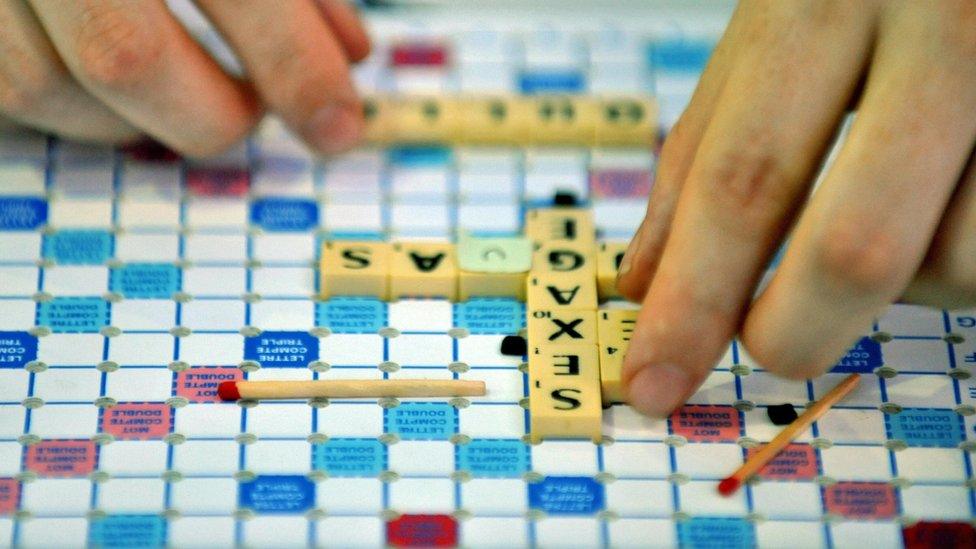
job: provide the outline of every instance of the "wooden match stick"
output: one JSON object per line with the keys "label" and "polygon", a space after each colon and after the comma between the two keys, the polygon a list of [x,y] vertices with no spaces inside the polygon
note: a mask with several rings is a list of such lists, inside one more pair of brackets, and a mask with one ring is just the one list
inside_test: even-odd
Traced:
{"label": "wooden match stick", "polygon": [[850,375],[818,401],[812,405],[792,423],[786,427],[775,437],[758,451],[730,476],[719,483],[718,488],[719,493],[724,496],[729,496],[736,492],[742,484],[755,474],[780,453],[783,449],[855,388],[860,380],[860,375],[855,373]]}
{"label": "wooden match stick", "polygon": [[219,384],[217,394],[222,400],[229,401],[244,399],[292,399],[315,398],[354,398],[480,396],[487,394],[484,381],[404,379],[406,380],[329,380],[307,381],[226,381]]}

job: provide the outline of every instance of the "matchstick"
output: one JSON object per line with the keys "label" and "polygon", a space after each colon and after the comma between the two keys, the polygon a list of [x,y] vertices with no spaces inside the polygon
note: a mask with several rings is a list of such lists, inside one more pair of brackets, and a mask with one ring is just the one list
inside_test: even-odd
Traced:
{"label": "matchstick", "polygon": [[783,449],[855,388],[860,380],[860,375],[855,373],[850,375],[818,401],[812,405],[792,423],[786,427],[775,437],[758,451],[730,476],[719,483],[718,488],[719,493],[724,496],[729,496],[736,492],[742,484],[755,474],[780,453]]}
{"label": "matchstick", "polygon": [[486,394],[485,383],[481,381],[403,379],[405,380],[328,380],[306,381],[226,381],[219,384],[218,395],[222,400],[229,401],[244,399],[293,399],[316,398],[359,398],[481,396]]}

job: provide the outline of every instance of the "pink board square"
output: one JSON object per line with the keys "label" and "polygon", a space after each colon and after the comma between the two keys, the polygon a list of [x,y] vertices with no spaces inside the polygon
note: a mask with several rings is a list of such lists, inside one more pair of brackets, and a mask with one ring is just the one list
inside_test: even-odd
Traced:
{"label": "pink board square", "polygon": [[670,418],[673,434],[684,436],[689,442],[732,442],[739,438],[741,430],[740,414],[736,409],[730,406],[700,406],[690,405],[681,408],[674,412]]}
{"label": "pink board square", "polygon": [[189,192],[193,195],[207,197],[243,197],[248,193],[250,182],[250,176],[247,169],[235,167],[192,167],[187,169],[186,176],[186,185]]}
{"label": "pink board square", "polygon": [[166,436],[171,430],[172,410],[169,405],[158,403],[124,403],[104,410],[101,423],[103,432],[110,434],[120,439],[160,439]]}
{"label": "pink board square", "polygon": [[447,64],[448,53],[446,48],[443,44],[434,42],[404,42],[392,47],[390,53],[390,61],[393,67],[441,67]]}
{"label": "pink board square", "polygon": [[599,169],[590,171],[589,176],[591,195],[598,198],[645,198],[649,195],[653,182],[653,177],[650,170],[640,169]]}
{"label": "pink board square", "polygon": [[826,511],[830,513],[848,518],[861,519],[885,519],[892,518],[898,515],[898,509],[894,487],[886,483],[874,482],[839,482],[824,489],[824,499]]}
{"label": "pink board square", "polygon": [[219,402],[220,400],[217,394],[217,386],[224,381],[239,381],[243,379],[243,372],[236,367],[194,367],[177,373],[175,391],[177,396],[181,396],[194,403],[200,403]]}
{"label": "pink board square", "polygon": [[90,440],[46,440],[27,447],[26,464],[27,469],[43,476],[65,476],[70,477],[87,475],[95,469],[97,452],[95,443]]}
{"label": "pink board square", "polygon": [[13,514],[17,510],[20,491],[20,484],[16,479],[10,478],[0,478],[0,516]]}
{"label": "pink board square", "polygon": [[[777,480],[809,480],[815,478],[818,474],[818,465],[816,451],[812,446],[805,444],[791,444],[760,470],[758,474],[761,478]],[[747,457],[751,457],[762,447],[747,449]]]}

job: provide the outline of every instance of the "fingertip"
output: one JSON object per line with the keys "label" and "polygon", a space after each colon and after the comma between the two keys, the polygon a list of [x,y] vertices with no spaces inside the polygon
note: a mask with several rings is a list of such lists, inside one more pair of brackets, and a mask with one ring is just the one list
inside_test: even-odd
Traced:
{"label": "fingertip", "polygon": [[674,364],[647,365],[639,369],[629,380],[627,387],[628,401],[630,405],[646,416],[662,419],[667,417],[676,409],[683,404],[687,394],[691,392],[694,388],[695,381],[686,369]]}
{"label": "fingertip", "polygon": [[328,155],[344,152],[355,146],[363,138],[364,126],[361,110],[351,105],[332,103],[321,108],[309,118],[301,132],[306,141],[318,152]]}

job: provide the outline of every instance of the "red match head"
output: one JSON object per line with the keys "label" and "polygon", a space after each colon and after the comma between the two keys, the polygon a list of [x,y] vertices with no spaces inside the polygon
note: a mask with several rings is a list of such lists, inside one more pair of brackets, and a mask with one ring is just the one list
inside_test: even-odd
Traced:
{"label": "red match head", "polygon": [[241,397],[236,385],[236,381],[223,381],[218,386],[217,393],[220,399],[226,401],[235,401],[240,399]]}
{"label": "red match head", "polygon": [[718,492],[723,496],[727,497],[731,495],[737,491],[741,485],[741,481],[733,477],[729,477],[721,481],[718,486]]}

